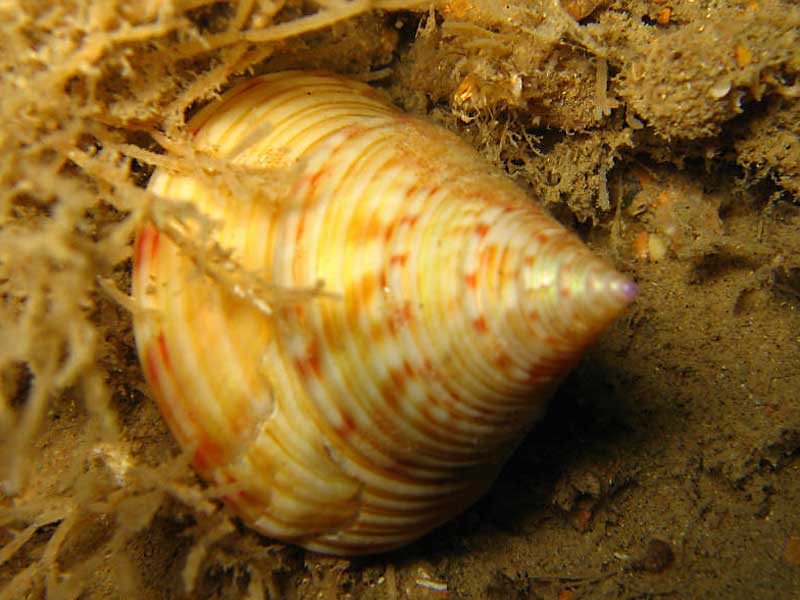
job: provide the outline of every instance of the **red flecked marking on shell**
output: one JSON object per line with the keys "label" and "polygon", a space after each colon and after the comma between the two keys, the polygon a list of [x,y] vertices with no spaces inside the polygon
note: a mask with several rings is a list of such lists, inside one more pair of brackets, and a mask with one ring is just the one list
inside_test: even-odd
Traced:
{"label": "red flecked marking on shell", "polygon": [[[358,293],[354,291],[353,296],[353,302],[348,302],[346,309],[347,326],[357,330],[361,328],[361,319],[360,315],[363,310],[363,305],[364,301]],[[330,319],[326,319],[323,323],[323,329],[325,332],[325,337],[329,339],[336,339],[337,334],[332,325]]]}
{"label": "red flecked marking on shell", "polygon": [[362,222],[357,222],[350,225],[350,230],[358,233],[357,235],[367,241],[380,240],[384,234],[384,225],[378,219],[370,219]]}
{"label": "red flecked marking on shell", "polygon": [[160,361],[160,353],[159,349],[151,344],[147,348],[145,352],[145,373],[152,387],[157,390],[161,390],[160,381],[159,367]]}
{"label": "red flecked marking on shell", "polygon": [[570,262],[562,264],[559,270],[562,281],[561,285],[559,289],[559,293],[562,298],[567,299],[571,296],[572,291],[569,284],[569,280],[566,276],[572,271],[574,265]]}
{"label": "red flecked marking on shell", "polygon": [[408,226],[409,228],[413,228],[419,220],[419,216],[415,214],[416,215],[407,215],[400,218],[400,224]]}
{"label": "red flecked marking on shell", "polygon": [[299,246],[301,244],[305,228],[305,218],[302,213],[298,220],[296,235],[296,242]]}
{"label": "red flecked marking on shell", "polygon": [[134,264],[133,262],[134,269],[143,263],[143,261],[150,235],[149,230],[153,228],[153,226],[147,223],[140,231],[136,239],[134,254]]}
{"label": "red flecked marking on shell", "polygon": [[481,316],[473,321],[473,326],[477,332],[482,334],[488,332],[488,326],[486,320],[484,316]]}
{"label": "red flecked marking on shell", "polygon": [[165,368],[169,371],[172,369],[171,361],[164,334],[161,332],[158,337],[157,340],[158,349]]}
{"label": "red flecked marking on shell", "polygon": [[257,513],[262,504],[262,500],[256,495],[243,490],[237,490],[236,492],[222,496],[223,501],[234,511],[242,515],[246,515],[250,513]]}
{"label": "red flecked marking on shell", "polygon": [[509,370],[513,363],[511,358],[507,353],[501,352],[494,358],[493,364],[500,370],[505,372]]}
{"label": "red flecked marking on shell", "polygon": [[531,385],[535,384],[540,382],[542,378],[547,372],[541,368],[537,366],[533,366],[527,370],[527,383]]}
{"label": "red flecked marking on shell", "polygon": [[352,416],[347,413],[343,412],[341,414],[342,424],[338,429],[339,433],[346,437],[351,435],[357,430],[357,426]]}
{"label": "red flecked marking on shell", "polygon": [[399,393],[394,383],[391,378],[389,378],[381,382],[378,387],[381,399],[393,410],[396,410],[399,404]]}
{"label": "red flecked marking on shell", "polygon": [[294,362],[296,368],[301,377],[306,378],[313,376],[320,378],[322,374],[320,357],[318,351],[317,351],[302,358],[296,358]]}
{"label": "red flecked marking on shell", "polygon": [[499,248],[494,244],[490,244],[482,248],[481,253],[481,260],[488,264],[492,264],[496,259],[499,252]]}
{"label": "red flecked marking on shell", "polygon": [[465,282],[468,287],[473,290],[477,289],[477,273],[470,273],[465,276]]}
{"label": "red flecked marking on shell", "polygon": [[355,288],[360,291],[360,295],[359,299],[364,302],[368,302],[377,290],[377,283],[375,277],[371,274],[365,274]]}
{"label": "red flecked marking on shell", "polygon": [[[368,331],[369,338],[373,344],[378,344],[385,338],[386,334],[386,330],[385,323],[378,321],[374,321],[370,323],[369,333]],[[357,314],[360,312],[357,309],[355,312]]]}
{"label": "red flecked marking on shell", "polygon": [[304,378],[308,378],[311,373],[311,369],[307,363],[305,359],[296,358],[294,361],[294,365],[297,372]]}
{"label": "red flecked marking on shell", "polygon": [[387,243],[390,241],[393,236],[397,226],[397,222],[392,220],[386,228],[384,234],[384,242]]}
{"label": "red flecked marking on shell", "polygon": [[408,254],[395,254],[390,259],[390,264],[403,267],[406,263],[408,258]]}
{"label": "red flecked marking on shell", "polygon": [[364,86],[359,88],[358,93],[362,96],[370,100],[378,101],[383,104],[386,103],[386,97],[383,93],[376,89],[369,86]]}
{"label": "red flecked marking on shell", "polygon": [[317,193],[320,186],[320,183],[324,177],[328,174],[329,169],[324,166],[317,171],[309,175],[307,175],[308,179],[308,188],[307,194],[310,196],[315,196]]}
{"label": "red flecked marking on shell", "polygon": [[[345,142],[363,134],[364,132],[370,129],[361,125],[356,125],[354,124],[349,126],[345,129],[344,136]],[[346,146],[346,143],[341,144]]]}
{"label": "red flecked marking on shell", "polygon": [[477,225],[476,230],[476,234],[477,234],[479,238],[483,238],[488,234],[489,230],[489,225],[485,223],[481,223]]}
{"label": "red flecked marking on shell", "polygon": [[396,393],[402,393],[406,386],[406,377],[403,370],[395,369],[389,369],[389,378],[395,387]]}
{"label": "red flecked marking on shell", "polygon": [[152,224],[148,223],[142,227],[137,237],[134,258],[134,268],[144,263],[149,251],[149,259],[153,262],[157,258],[160,234],[159,230]]}
{"label": "red flecked marking on shell", "polygon": [[539,244],[543,245],[547,243],[550,239],[549,235],[545,233],[540,233],[535,236],[535,238]]}
{"label": "red flecked marking on shell", "polygon": [[[176,414],[169,398],[165,397],[162,383],[161,368],[169,375],[172,369],[170,355],[168,351],[164,334],[161,331],[154,342],[148,346],[145,355],[145,365],[146,375],[151,386],[156,392],[156,397],[159,407],[168,423],[174,424],[178,422]],[[223,453],[218,444],[203,436],[198,442],[192,461],[194,466],[202,473],[206,473],[211,469],[221,464],[223,457]],[[185,417],[193,424],[191,428],[197,434],[199,430],[194,426],[195,422],[190,410],[186,411]],[[191,406],[184,406],[188,410]]]}
{"label": "red flecked marking on shell", "polygon": [[307,350],[307,358],[306,360],[311,370],[317,377],[321,377],[322,372],[319,345],[316,339],[309,343]]}
{"label": "red flecked marking on shell", "polygon": [[530,367],[527,369],[528,383],[533,384],[540,383],[544,380],[552,380],[554,376],[565,372],[572,363],[570,360],[549,359],[551,360],[541,359],[539,363]]}
{"label": "red flecked marking on shell", "polygon": [[224,454],[221,448],[209,438],[205,437],[199,441],[191,462],[195,468],[202,473],[208,473],[217,467],[223,464],[224,460]]}
{"label": "red flecked marking on shell", "polygon": [[151,260],[155,261],[158,255],[160,243],[160,234],[159,230],[154,227],[153,228],[151,246]]}
{"label": "red flecked marking on shell", "polygon": [[394,335],[397,335],[402,329],[404,327],[408,325],[412,318],[411,307],[409,302],[406,302],[403,306],[394,310],[389,321],[390,332]]}
{"label": "red flecked marking on shell", "polygon": [[436,422],[435,421],[432,411],[430,407],[434,405],[430,399],[419,407],[419,411],[424,420],[430,423]]}
{"label": "red flecked marking on shell", "polygon": [[413,377],[414,373],[414,369],[410,362],[406,359],[404,359],[403,364],[404,370],[407,376],[409,377]]}

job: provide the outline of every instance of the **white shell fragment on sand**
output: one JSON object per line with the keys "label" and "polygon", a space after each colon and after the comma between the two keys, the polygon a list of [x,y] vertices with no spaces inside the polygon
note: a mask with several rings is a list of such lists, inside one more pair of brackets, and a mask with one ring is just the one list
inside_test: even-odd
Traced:
{"label": "white shell fragment on sand", "polygon": [[221,225],[212,234],[240,265],[275,287],[312,288],[321,280],[329,294],[278,308],[271,317],[210,279],[166,234],[147,224],[138,235],[134,271],[137,343],[144,371],[165,419],[204,479],[230,489],[225,502],[251,526],[266,535],[326,553],[353,554],[384,551],[411,542],[466,508],[487,490],[510,453],[543,412],[549,395],[583,352],[636,295],[636,286],[597,257],[452,133],[391,107],[370,86],[327,74],[286,71],[242,82],[196,115],[189,124],[196,148],[237,166],[299,169],[300,173],[282,204],[217,192],[195,178],[157,170],[149,188],[161,196],[189,202]]}

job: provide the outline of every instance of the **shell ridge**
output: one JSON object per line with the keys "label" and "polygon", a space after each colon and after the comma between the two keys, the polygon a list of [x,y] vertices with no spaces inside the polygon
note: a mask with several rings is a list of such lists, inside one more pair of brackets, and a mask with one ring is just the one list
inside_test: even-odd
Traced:
{"label": "shell ridge", "polygon": [[[334,381],[338,382],[337,387],[340,391],[338,395],[341,398],[348,398],[353,401],[348,418],[355,418],[362,422],[367,414],[367,404],[358,402],[359,396],[368,399],[376,394],[368,392],[365,394],[351,393],[344,381],[357,382],[362,379],[366,384],[370,382],[370,378],[360,378],[356,376],[344,378],[335,367],[338,361],[342,366],[352,364],[354,361],[341,361],[329,360],[325,362],[328,367],[328,376],[334,376]],[[336,223],[342,221],[330,215],[339,207],[327,200],[343,191],[338,187],[333,187],[341,184],[343,179],[358,167],[345,161],[339,160],[340,164],[345,163],[348,168],[343,168],[342,172],[330,175],[332,189],[324,191],[324,199],[325,205],[319,212],[324,215],[324,220],[330,223]],[[325,247],[326,236],[318,230],[308,230],[312,238],[320,241],[319,246]],[[368,443],[373,452],[381,452],[381,447],[391,447],[386,444],[379,444],[373,439]],[[326,153],[339,154],[338,144],[332,142],[325,145]],[[357,420],[355,431],[375,432],[370,428],[360,426]],[[313,328],[319,331],[323,329],[318,321]],[[319,202],[320,198],[313,198],[308,201],[312,203]],[[341,143],[347,143],[349,136],[345,136]],[[346,261],[337,260],[337,264],[346,264]],[[354,130],[353,134],[358,135],[358,130]],[[351,439],[348,443],[352,444],[356,442]],[[336,236],[338,232],[333,232],[332,235]],[[320,305],[319,310],[324,310]],[[390,464],[394,462],[391,458]]]}
{"label": "shell ridge", "polygon": [[[373,378],[371,377],[360,378],[352,375],[344,379],[341,375],[336,379],[341,383],[336,387],[340,390],[339,397],[346,396],[347,398],[351,398],[358,404],[357,399],[361,397],[365,399],[372,398],[379,396],[378,389],[371,385]],[[352,382],[362,381],[370,386],[367,390],[362,390],[360,394],[357,389],[352,393],[342,383],[345,379]],[[390,421],[379,414],[375,415],[373,412],[372,423],[378,425],[378,430],[386,431],[386,428],[379,423],[389,423]],[[360,364],[353,360],[337,360],[331,359],[328,362],[330,368],[335,370],[335,364],[346,365]],[[351,413],[355,416],[358,414],[362,414],[361,419],[366,418],[369,420],[371,418],[363,416],[369,414],[367,410],[368,405],[364,403],[361,403],[361,408],[358,409],[358,413]],[[385,153],[385,138],[381,137],[376,143],[379,145],[375,149],[375,153]],[[347,190],[337,189],[331,192],[333,194],[344,195],[346,191],[351,195],[355,195],[355,190]],[[325,240],[325,236],[314,236],[321,240],[320,247],[326,247]],[[331,231],[331,238],[341,237],[341,232]],[[329,216],[326,221],[335,223],[341,220]],[[375,431],[371,428],[367,427],[358,427],[357,430],[370,431]],[[388,199],[384,197],[385,198],[378,198],[377,201],[386,204]],[[360,363],[375,366],[377,365],[373,362],[368,361]],[[350,261],[343,260],[339,262],[344,265],[348,265]],[[413,431],[406,430],[405,435],[412,434],[413,436]],[[408,464],[408,453],[404,453],[407,457],[403,463]],[[352,169],[359,169],[358,165],[352,165]],[[336,205],[329,208],[332,211],[336,209]],[[360,158],[364,158],[363,154],[359,151]],[[363,203],[353,203],[360,207]],[[394,456],[394,460],[397,461],[400,457]],[[379,405],[374,407],[380,412]],[[410,446],[409,449],[412,450],[416,447]],[[345,280],[347,278],[346,273],[344,273]],[[413,186],[413,181],[408,183]],[[376,447],[373,440],[372,446]],[[398,182],[394,182],[395,188]],[[396,434],[394,442],[397,442]],[[441,455],[438,451],[435,455]],[[356,179],[360,179],[358,178],[351,178],[351,180]],[[415,448],[418,450],[421,448],[417,447]],[[357,358],[356,354],[353,358]],[[387,373],[385,369],[383,373]],[[383,363],[376,363],[379,365]],[[391,432],[388,432],[391,436]],[[347,221],[347,219],[342,220]],[[386,445],[385,443],[381,445]]]}

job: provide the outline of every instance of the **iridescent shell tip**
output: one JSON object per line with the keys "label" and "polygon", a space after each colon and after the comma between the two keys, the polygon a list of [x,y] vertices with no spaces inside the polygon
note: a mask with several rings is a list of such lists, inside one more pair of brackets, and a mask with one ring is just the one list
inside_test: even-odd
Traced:
{"label": "iridescent shell tip", "polygon": [[159,407],[181,445],[193,453],[194,466],[209,483],[227,486],[226,503],[251,526],[269,536],[327,553],[352,554],[384,551],[408,543],[465,509],[487,490],[511,452],[545,409],[547,398],[584,351],[636,295],[636,285],[600,259],[454,135],[425,120],[403,114],[365,84],[326,74],[285,71],[240,83],[194,117],[189,125],[197,148],[235,165],[257,168],[293,168],[301,172],[281,204],[218,192],[197,178],[156,170],[149,188],[162,197],[188,202],[220,224],[213,234],[243,268],[274,286],[308,288],[322,281],[328,294],[306,302],[282,306],[271,316],[217,284],[183,253],[167,232],[147,224],[138,235],[134,273],[134,297],[140,308],[134,325],[142,365]]}

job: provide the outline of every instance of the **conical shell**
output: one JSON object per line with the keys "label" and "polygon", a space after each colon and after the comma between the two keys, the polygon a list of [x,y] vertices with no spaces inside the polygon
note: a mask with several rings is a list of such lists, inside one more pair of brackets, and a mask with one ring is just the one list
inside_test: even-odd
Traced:
{"label": "conical shell", "polygon": [[387,550],[412,541],[466,508],[488,489],[506,458],[545,409],[547,397],[586,347],[634,297],[636,286],[593,255],[580,241],[535,206],[523,192],[454,135],[426,121],[403,114],[366,85],[327,74],[285,72],[245,81],[197,114],[189,124],[197,148],[237,166],[293,168],[300,173],[281,203],[223,193],[197,178],[156,171],[149,188],[158,195],[189,202],[219,224],[213,237],[239,264],[269,285],[306,289],[322,281],[328,294],[306,302],[281,306],[270,317],[251,302],[227,291],[182,252],[167,234],[148,224],[137,237],[133,295],[141,308],[134,323],[141,362],[161,410],[181,445],[193,453],[195,467],[208,481],[228,487],[227,504],[249,524],[264,534],[323,552],[353,554]]}

